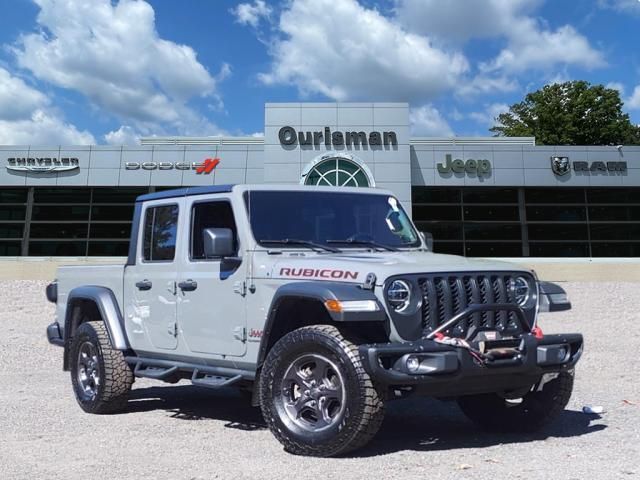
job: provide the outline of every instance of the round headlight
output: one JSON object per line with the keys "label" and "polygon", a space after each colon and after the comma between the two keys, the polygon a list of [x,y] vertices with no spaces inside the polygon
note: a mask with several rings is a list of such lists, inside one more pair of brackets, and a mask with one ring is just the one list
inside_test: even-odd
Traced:
{"label": "round headlight", "polygon": [[387,291],[387,299],[390,306],[397,312],[401,312],[407,309],[411,300],[411,287],[405,280],[394,280],[389,287]]}
{"label": "round headlight", "polygon": [[530,289],[529,283],[526,278],[522,277],[516,277],[513,282],[513,291],[516,302],[521,307],[525,305],[529,299],[531,294]]}

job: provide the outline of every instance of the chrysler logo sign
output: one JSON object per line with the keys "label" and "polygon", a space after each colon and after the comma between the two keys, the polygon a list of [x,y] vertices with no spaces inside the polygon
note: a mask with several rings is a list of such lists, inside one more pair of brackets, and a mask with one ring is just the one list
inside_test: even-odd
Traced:
{"label": "chrysler logo sign", "polygon": [[46,173],[70,171],[79,169],[79,162],[78,158],[64,157],[60,158],[54,157],[20,157],[16,158],[12,157],[7,159],[6,169],[12,171],[42,173]]}

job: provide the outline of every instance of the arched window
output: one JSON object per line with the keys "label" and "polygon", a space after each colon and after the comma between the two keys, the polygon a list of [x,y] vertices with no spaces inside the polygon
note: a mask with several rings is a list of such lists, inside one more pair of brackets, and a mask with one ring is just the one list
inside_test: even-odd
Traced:
{"label": "arched window", "polygon": [[334,156],[326,158],[322,158],[318,161],[314,162],[307,170],[306,174],[303,174],[303,184],[307,185],[328,186],[338,186],[367,187],[374,186],[373,181],[367,168],[362,164],[352,159],[339,156]]}

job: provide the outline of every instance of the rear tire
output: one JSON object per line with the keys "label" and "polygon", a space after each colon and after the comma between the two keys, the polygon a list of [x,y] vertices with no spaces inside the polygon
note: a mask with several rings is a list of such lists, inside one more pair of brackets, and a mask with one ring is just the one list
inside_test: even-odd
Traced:
{"label": "rear tire", "polygon": [[102,414],[116,413],[125,409],[127,405],[128,395],[134,380],[134,376],[121,351],[112,348],[105,325],[101,320],[82,323],[74,334],[70,348],[71,379],[76,399],[81,408],[87,413]]}
{"label": "rear tire", "polygon": [[544,383],[539,382],[527,393],[519,399],[509,400],[498,394],[494,393],[459,397],[458,403],[462,411],[468,418],[487,430],[503,432],[524,432],[529,433],[537,431],[552,421],[564,410],[571,396],[574,380],[574,370],[560,372],[557,377]]}
{"label": "rear tire", "polygon": [[298,329],[282,337],[269,352],[260,376],[260,402],[263,416],[272,433],[283,445],[288,452],[299,455],[327,457],[346,453],[361,447],[370,441],[379,429],[384,417],[384,403],[382,395],[362,366],[357,346],[346,339],[337,328],[329,325],[316,325]]}

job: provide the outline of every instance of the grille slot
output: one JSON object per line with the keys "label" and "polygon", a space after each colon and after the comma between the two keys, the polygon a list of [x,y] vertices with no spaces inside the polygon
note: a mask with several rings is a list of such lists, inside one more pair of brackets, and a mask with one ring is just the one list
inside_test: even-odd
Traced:
{"label": "grille slot", "polygon": [[[454,316],[473,304],[515,303],[515,299],[512,286],[514,281],[514,275],[510,273],[483,273],[479,274],[466,273],[462,274],[446,274],[420,275],[417,280],[422,296],[422,322],[423,336],[427,335]],[[520,333],[521,327],[514,312],[508,311],[486,311],[473,314],[461,320],[444,332],[451,336],[464,337],[471,328],[483,327],[494,328],[502,333],[512,335]]]}

